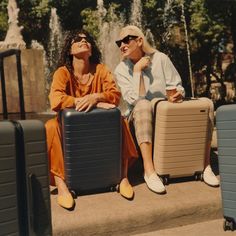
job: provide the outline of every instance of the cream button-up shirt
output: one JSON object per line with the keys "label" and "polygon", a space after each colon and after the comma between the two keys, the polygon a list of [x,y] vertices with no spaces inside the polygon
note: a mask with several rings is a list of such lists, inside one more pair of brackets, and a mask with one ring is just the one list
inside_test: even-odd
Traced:
{"label": "cream button-up shirt", "polygon": [[[154,98],[166,98],[166,87],[171,86],[176,86],[177,90],[181,92],[184,97],[185,91],[182,86],[182,82],[179,74],[171,61],[167,55],[159,51],[157,51],[151,55],[149,55],[151,59],[151,64],[145,69],[141,72],[143,77],[146,92],[145,99],[150,100],[150,101]],[[139,95],[140,73],[133,73],[133,69],[134,65],[130,59],[125,59],[118,64],[115,70],[115,74],[117,82],[122,94],[123,98],[128,104],[128,111],[124,114],[128,115],[135,105],[140,98]]]}

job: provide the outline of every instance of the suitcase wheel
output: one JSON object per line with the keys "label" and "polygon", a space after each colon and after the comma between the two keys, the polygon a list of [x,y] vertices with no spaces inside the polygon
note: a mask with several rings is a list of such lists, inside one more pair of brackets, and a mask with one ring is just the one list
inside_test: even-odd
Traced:
{"label": "suitcase wheel", "polygon": [[71,189],[70,192],[73,198],[76,199],[78,194],[76,190]]}
{"label": "suitcase wheel", "polygon": [[201,172],[195,172],[194,177],[196,181],[197,181],[201,180],[202,182],[203,178],[203,173]]}
{"label": "suitcase wheel", "polygon": [[223,227],[224,231],[225,231],[229,230],[234,231],[234,222],[232,221],[225,220],[223,223]]}
{"label": "suitcase wheel", "polygon": [[111,192],[115,192],[115,191],[119,192],[119,185],[115,185],[117,186],[111,186],[110,189]]}
{"label": "suitcase wheel", "polygon": [[168,185],[169,183],[169,176],[167,175],[162,175],[164,176],[159,176],[162,181],[164,185]]}

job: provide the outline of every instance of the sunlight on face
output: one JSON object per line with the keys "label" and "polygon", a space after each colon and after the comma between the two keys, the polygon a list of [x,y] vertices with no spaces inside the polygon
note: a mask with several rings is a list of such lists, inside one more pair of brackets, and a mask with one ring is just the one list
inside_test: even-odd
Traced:
{"label": "sunlight on face", "polygon": [[91,45],[87,38],[85,34],[79,34],[73,41],[72,39],[71,51],[71,55],[82,56],[91,56]]}
{"label": "sunlight on face", "polygon": [[122,30],[120,34],[119,40],[121,40],[120,50],[123,58],[129,58],[131,59],[137,55],[140,50],[140,47],[137,42],[139,39],[132,31],[125,29],[126,30]]}

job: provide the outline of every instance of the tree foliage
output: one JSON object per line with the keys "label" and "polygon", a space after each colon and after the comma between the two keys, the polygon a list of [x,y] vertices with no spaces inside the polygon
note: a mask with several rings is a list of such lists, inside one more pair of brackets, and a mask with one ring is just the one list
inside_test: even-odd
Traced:
{"label": "tree foliage", "polygon": [[[81,28],[83,25],[83,17],[81,14],[82,11],[87,8],[90,8],[91,11],[96,9],[96,1],[90,0],[64,0],[61,0],[57,1],[53,1],[53,7],[57,8],[57,12],[61,20],[62,27],[66,30],[70,30],[78,28]],[[86,14],[85,13],[84,17],[89,16],[91,16]]]}
{"label": "tree foliage", "polygon": [[[187,87],[189,83],[186,36],[186,29],[190,49],[191,59],[193,72],[198,71],[202,68],[207,68],[208,74],[208,78],[214,69],[214,64],[225,49],[226,46],[230,41],[233,45],[234,55],[236,55],[236,0],[144,0],[140,2],[142,6],[142,25],[144,32],[148,29],[152,32],[155,47],[169,55],[180,72]],[[44,44],[46,49],[50,31],[49,27],[50,9],[55,7],[59,16],[62,27],[64,31],[83,27],[98,38],[100,33],[101,18],[98,14],[97,1],[87,0],[18,0],[17,3],[20,9],[19,16],[19,25],[23,26],[23,36],[28,46],[33,38]],[[120,0],[104,0],[103,3],[106,10],[103,21],[109,22],[115,20],[119,21],[121,16],[124,24],[129,24],[130,20],[132,1]],[[0,39],[4,40],[8,26],[7,19],[7,0],[1,0],[0,7]],[[118,17],[111,16],[109,9],[113,9],[113,13]]]}
{"label": "tree foliage", "polygon": [[28,46],[31,44],[31,40],[34,39],[38,40],[39,42],[43,43],[47,42],[49,29],[47,26],[49,25],[50,7],[50,2],[47,0],[19,0],[17,1],[18,5],[19,10],[20,8],[19,15],[19,25],[23,26],[24,27],[22,32],[24,40],[25,40]]}
{"label": "tree foliage", "polygon": [[2,0],[0,3],[0,41],[5,39],[3,38],[5,38],[8,27],[8,23],[7,8],[7,2],[9,1],[5,0]]}

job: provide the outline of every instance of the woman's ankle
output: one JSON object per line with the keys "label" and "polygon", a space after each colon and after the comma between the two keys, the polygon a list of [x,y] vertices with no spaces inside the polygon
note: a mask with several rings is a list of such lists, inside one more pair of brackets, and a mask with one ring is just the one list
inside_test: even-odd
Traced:
{"label": "woman's ankle", "polygon": [[144,168],[144,175],[145,173],[148,177],[154,173],[155,173],[155,169],[151,167],[149,168]]}
{"label": "woman's ankle", "polygon": [[68,195],[70,193],[68,188],[64,180],[61,178],[57,176],[53,177],[55,178],[55,182],[58,190],[58,195]]}
{"label": "woman's ankle", "polygon": [[125,177],[121,180],[120,184],[128,184],[126,185],[130,184],[128,179],[129,178]]}

